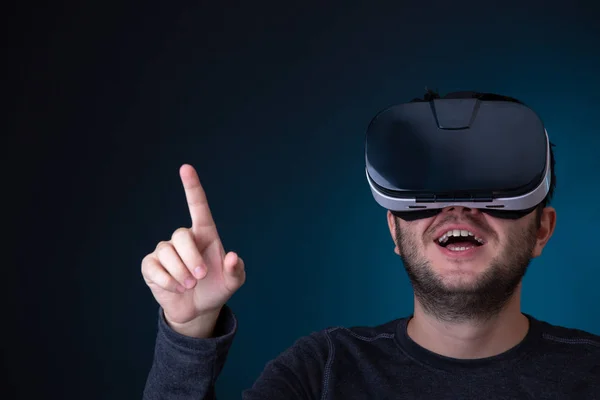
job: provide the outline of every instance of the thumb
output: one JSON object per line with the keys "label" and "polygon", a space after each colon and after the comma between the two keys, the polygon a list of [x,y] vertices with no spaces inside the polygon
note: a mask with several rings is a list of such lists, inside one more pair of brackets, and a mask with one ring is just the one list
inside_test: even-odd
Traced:
{"label": "thumb", "polygon": [[235,291],[244,284],[246,276],[245,271],[245,265],[243,260],[239,257],[237,253],[233,252],[226,253],[223,263],[223,275],[226,287],[233,292]]}

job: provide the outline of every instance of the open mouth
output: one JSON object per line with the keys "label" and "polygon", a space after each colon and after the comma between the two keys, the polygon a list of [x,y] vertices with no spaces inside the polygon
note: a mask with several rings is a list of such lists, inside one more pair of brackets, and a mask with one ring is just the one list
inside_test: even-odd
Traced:
{"label": "open mouth", "polygon": [[462,252],[483,246],[485,242],[483,238],[479,237],[469,230],[459,229],[451,229],[444,233],[439,238],[435,239],[436,244],[449,251],[456,252]]}

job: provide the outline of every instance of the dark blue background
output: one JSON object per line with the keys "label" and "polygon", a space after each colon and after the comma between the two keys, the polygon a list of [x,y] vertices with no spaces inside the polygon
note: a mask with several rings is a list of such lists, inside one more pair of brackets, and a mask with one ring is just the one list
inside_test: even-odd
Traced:
{"label": "dark blue background", "polygon": [[559,3],[511,1],[346,2],[310,3],[223,2],[220,6],[135,3],[112,5],[106,2],[20,6],[4,16],[10,21],[6,96],[8,103],[5,192],[9,254],[5,265],[2,355],[4,377],[14,400],[52,394],[57,398],[139,399],[152,361],[158,308],[141,277],[140,260],[175,229],[190,224],[177,169],[184,162],[197,167],[226,249],[237,251],[246,261],[248,281],[229,303],[240,319],[239,332],[217,387],[221,399],[234,399],[254,381],[266,363],[303,335],[330,325],[379,324],[412,312],[412,290],[394,250],[383,210],[375,204],[365,181],[362,149],[365,127],[376,112],[389,105],[422,96],[425,86],[445,92],[460,90],[492,91],[516,97],[538,110],[556,146],[558,228],[541,258],[534,261],[524,283],[523,310],[547,321],[600,334],[597,246],[600,157],[598,128],[600,65],[598,10],[592,2]]}

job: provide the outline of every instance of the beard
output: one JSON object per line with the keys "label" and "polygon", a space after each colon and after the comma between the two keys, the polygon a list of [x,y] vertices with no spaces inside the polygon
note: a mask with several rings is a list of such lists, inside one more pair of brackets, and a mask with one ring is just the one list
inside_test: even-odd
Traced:
{"label": "beard", "polygon": [[[509,234],[506,242],[498,255],[492,259],[490,263],[474,282],[449,287],[435,271],[423,253],[418,250],[423,248],[415,235],[410,232],[402,231],[396,222],[396,239],[400,252],[400,256],[412,285],[416,298],[426,313],[441,321],[447,322],[486,321],[497,315],[505,306],[514,294],[531,263],[533,249],[536,243],[537,226],[534,221],[529,227],[516,229]],[[493,238],[498,238],[477,221],[471,220],[473,226],[479,227]],[[446,220],[441,223],[450,222]]]}

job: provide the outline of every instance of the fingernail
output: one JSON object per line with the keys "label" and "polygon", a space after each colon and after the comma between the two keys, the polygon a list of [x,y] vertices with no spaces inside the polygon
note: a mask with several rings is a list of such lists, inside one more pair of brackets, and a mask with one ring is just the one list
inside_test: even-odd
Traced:
{"label": "fingernail", "polygon": [[196,277],[197,278],[201,278],[202,276],[203,271],[202,267],[199,266],[194,269],[194,273]]}
{"label": "fingernail", "polygon": [[184,282],[186,288],[192,288],[194,284],[194,280],[190,278],[186,278]]}

